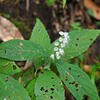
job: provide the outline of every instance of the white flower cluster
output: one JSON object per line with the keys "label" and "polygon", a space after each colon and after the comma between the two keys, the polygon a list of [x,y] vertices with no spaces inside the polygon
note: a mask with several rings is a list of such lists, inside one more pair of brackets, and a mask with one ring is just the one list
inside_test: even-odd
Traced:
{"label": "white flower cluster", "polygon": [[63,48],[67,45],[69,41],[69,37],[68,32],[64,32],[60,31],[59,33],[61,36],[58,40],[58,41],[54,43],[54,54],[50,54],[52,55],[50,56],[52,60],[53,58],[53,61],[56,56],[56,59],[60,59],[62,54],[63,55],[64,55],[64,51]]}

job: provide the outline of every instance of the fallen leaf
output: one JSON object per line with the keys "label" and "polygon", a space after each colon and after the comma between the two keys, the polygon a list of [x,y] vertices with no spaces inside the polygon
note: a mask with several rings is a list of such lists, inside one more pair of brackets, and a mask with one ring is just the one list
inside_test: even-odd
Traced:
{"label": "fallen leaf", "polygon": [[19,30],[15,27],[13,23],[12,23],[8,20],[5,18],[1,16],[0,17],[0,40],[3,41],[7,41],[11,39],[24,39]]}
{"label": "fallen leaf", "polygon": [[82,0],[84,1],[84,5],[88,10],[92,10],[93,14],[93,17],[97,19],[98,20],[100,20],[100,7],[95,4],[92,0]]}
{"label": "fallen leaf", "polygon": [[0,0],[0,4],[1,3],[5,0]]}

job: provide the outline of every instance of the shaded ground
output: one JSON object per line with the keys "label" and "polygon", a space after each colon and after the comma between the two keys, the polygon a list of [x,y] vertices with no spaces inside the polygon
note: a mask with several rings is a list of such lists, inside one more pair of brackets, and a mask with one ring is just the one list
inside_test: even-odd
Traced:
{"label": "shaded ground", "polygon": [[[44,0],[30,0],[28,9],[27,6],[26,0],[12,0],[12,2],[9,0],[4,0],[4,2],[1,2],[0,5],[0,13],[4,15],[4,14],[8,14],[10,15],[10,19],[13,18],[17,19],[19,21],[24,22],[26,26],[29,26],[30,30],[29,34],[34,25],[36,17],[40,18],[42,20],[51,36],[52,40],[54,40],[54,33],[56,33],[61,30],[68,31],[71,29],[70,26],[71,23],[76,22],[80,22],[82,27],[87,28],[99,28],[100,26],[95,24],[97,20],[91,17],[87,14],[86,10],[82,1],[81,2],[77,2],[80,0],[68,0],[67,6],[63,9],[62,6],[62,2],[60,1],[56,2],[56,4],[51,7],[48,7]],[[99,0],[94,0],[98,3],[97,1],[99,1],[100,2]],[[26,33],[25,35],[27,35]]]}

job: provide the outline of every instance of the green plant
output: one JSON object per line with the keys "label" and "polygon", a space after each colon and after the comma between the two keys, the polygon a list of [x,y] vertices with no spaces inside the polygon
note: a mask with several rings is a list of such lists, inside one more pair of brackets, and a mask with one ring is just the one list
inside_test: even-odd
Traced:
{"label": "green plant", "polygon": [[73,22],[75,23],[71,23],[70,25],[72,28],[73,29],[82,29],[80,22]]}
{"label": "green plant", "polygon": [[63,9],[65,7],[67,0],[63,0]]}
{"label": "green plant", "polygon": [[49,6],[52,6],[55,2],[57,0],[46,0],[46,4]]}
{"label": "green plant", "polygon": [[[36,22],[35,26],[32,32],[32,34],[30,40],[11,40],[0,44],[0,58],[1,56],[0,63],[0,67],[3,71],[0,71],[0,99],[2,100],[6,99],[15,100],[65,100],[65,94],[64,96],[65,91],[64,86],[68,88],[69,90],[77,100],[82,100],[85,94],[86,95],[91,99],[89,100],[99,100],[99,97],[96,89],[85,72],[81,70],[78,66],[71,64],[67,63],[68,60],[73,58],[79,55],[87,49],[99,35],[100,31],[100,30],[91,29],[91,30],[86,29],[74,30],[70,31],[69,33],[65,32],[60,32],[58,33],[62,36],[51,44],[50,39],[47,32],[45,28],[39,19],[37,19]],[[32,60],[34,64],[34,70],[28,70],[28,72],[22,76],[24,84],[24,87],[14,79],[15,74],[19,75],[21,77],[19,73],[20,72],[21,74],[21,70],[18,67],[13,61],[25,61],[27,60]],[[26,79],[27,80],[29,77],[29,72],[31,76],[30,80],[26,81],[25,82],[25,77]],[[13,75],[13,78],[10,76]]]}
{"label": "green plant", "polygon": [[[46,0],[46,4],[49,6],[52,6],[55,2],[56,1],[58,0]],[[65,7],[67,0],[63,0],[63,9]]]}

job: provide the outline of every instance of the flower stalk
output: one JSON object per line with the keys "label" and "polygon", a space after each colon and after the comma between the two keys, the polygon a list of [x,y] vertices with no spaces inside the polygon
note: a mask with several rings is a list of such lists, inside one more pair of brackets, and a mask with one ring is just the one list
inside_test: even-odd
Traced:
{"label": "flower stalk", "polygon": [[59,33],[60,35],[60,39],[59,37],[58,42],[57,40],[54,44],[54,52],[55,53],[51,54],[50,58],[54,60],[56,57],[56,59],[60,59],[62,55],[63,56],[65,54],[64,49],[67,45],[69,41],[69,37],[68,32],[64,32],[60,31]]}

